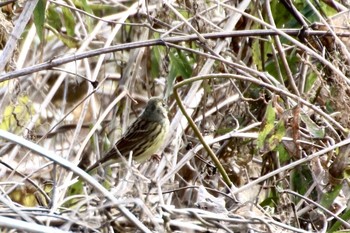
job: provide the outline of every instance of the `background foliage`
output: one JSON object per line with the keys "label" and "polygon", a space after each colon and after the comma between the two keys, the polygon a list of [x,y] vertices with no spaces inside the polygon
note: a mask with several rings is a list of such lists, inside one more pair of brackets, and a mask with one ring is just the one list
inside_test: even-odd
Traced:
{"label": "background foliage", "polygon": [[[252,230],[263,232],[299,232],[322,231],[333,232],[349,228],[349,184],[348,173],[350,106],[349,95],[349,17],[347,1],[290,1],[286,0],[258,1],[247,0],[237,1],[77,1],[35,0],[2,2],[0,16],[0,82],[1,192],[0,225],[4,226],[2,230],[14,228],[29,231],[117,232],[121,231],[166,232],[245,232]],[[164,96],[168,103],[171,129],[162,149],[160,162],[152,159],[142,164],[120,164],[94,174],[87,174],[78,168],[84,169],[103,155],[141,111],[150,96]]]}

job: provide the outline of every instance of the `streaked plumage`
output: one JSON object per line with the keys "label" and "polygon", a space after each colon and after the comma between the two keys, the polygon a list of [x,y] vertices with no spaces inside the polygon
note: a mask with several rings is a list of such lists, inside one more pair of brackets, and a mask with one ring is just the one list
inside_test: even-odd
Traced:
{"label": "streaked plumage", "polygon": [[152,97],[148,102],[146,107],[142,114],[135,120],[123,135],[109,151],[98,161],[86,170],[88,172],[94,169],[100,165],[106,166],[110,164],[120,162],[121,159],[119,153],[124,157],[128,158],[131,151],[134,160],[141,163],[150,158],[160,147],[163,143],[163,141],[168,131],[169,125],[169,121],[167,115],[167,110],[162,99],[157,97]]}

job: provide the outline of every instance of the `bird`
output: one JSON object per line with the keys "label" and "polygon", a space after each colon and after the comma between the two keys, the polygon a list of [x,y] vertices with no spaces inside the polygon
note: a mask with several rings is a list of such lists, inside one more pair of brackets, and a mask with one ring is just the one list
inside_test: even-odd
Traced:
{"label": "bird", "polygon": [[144,110],[138,118],[131,124],[123,135],[105,155],[91,166],[86,169],[86,172],[90,172],[101,165],[105,167],[111,164],[121,162],[122,160],[121,156],[127,159],[132,151],[133,160],[139,163],[141,163],[147,160],[162,146],[170,125],[169,121],[167,108],[165,103],[161,97],[151,97],[148,102]]}

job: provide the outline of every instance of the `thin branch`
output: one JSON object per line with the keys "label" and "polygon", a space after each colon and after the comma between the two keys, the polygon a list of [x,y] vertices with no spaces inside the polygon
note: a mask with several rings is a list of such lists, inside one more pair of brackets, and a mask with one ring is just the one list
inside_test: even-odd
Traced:
{"label": "thin branch", "polygon": [[[102,48],[67,56],[63,58],[53,58],[49,61],[39,64],[21,69],[17,71],[13,71],[0,76],[0,82],[6,81],[10,79],[26,75],[43,70],[49,69],[71,62],[79,60],[86,58],[97,56],[101,54],[109,53],[118,51],[125,50],[133,49],[143,47],[148,47],[158,45],[165,46],[169,43],[176,43],[193,41],[199,38],[195,35],[190,35],[188,36],[181,36],[169,38],[157,39],[120,44],[112,46],[106,48]],[[203,34],[204,39],[217,39],[231,37],[265,36],[270,35],[280,35],[280,33],[275,30],[244,30],[240,31],[235,31]],[[303,32],[297,29],[278,29],[282,32],[291,36],[297,36],[302,33],[306,36],[331,36],[331,33],[324,31],[307,31]],[[343,37],[350,37],[350,33],[339,33],[338,36]]]}

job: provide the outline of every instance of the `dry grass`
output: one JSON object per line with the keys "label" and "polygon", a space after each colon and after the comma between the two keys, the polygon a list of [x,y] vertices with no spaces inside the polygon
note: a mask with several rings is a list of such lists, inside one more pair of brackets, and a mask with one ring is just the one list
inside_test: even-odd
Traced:
{"label": "dry grass", "polygon": [[[219,1],[135,2],[107,1],[76,2],[40,1],[35,10],[35,20],[23,14],[30,11],[29,4],[18,2],[2,8],[0,29],[1,97],[1,171],[0,224],[2,231],[51,232],[252,232],[286,232],[331,231],[350,228],[348,200],[349,194],[348,176],[350,91],[349,70],[349,13],[329,18],[347,7],[337,3],[321,2],[321,6],[307,1],[293,1],[294,7],[286,8],[289,1]],[[103,171],[87,174],[83,170],[103,155],[142,110],[150,96],[165,96],[169,106],[170,131],[159,154],[160,160],[152,159],[142,164],[117,164]],[[8,36],[15,30],[20,36]],[[18,26],[26,26],[25,34]]]}

